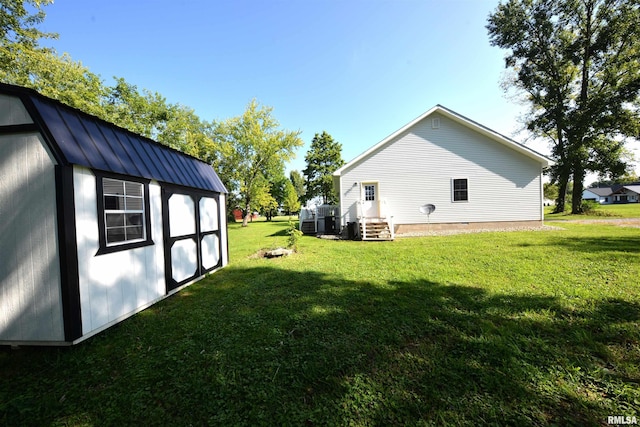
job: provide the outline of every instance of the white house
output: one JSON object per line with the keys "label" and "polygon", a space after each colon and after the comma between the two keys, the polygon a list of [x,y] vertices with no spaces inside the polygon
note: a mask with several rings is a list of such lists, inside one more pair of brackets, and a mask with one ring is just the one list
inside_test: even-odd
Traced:
{"label": "white house", "polygon": [[635,184],[621,185],[620,184],[607,187],[594,187],[586,189],[583,192],[582,198],[585,200],[590,200],[595,201],[601,204],[634,203],[640,202],[640,183]]}
{"label": "white house", "polygon": [[[334,183],[340,199],[339,206],[342,226],[357,227],[355,233],[366,239],[393,238],[394,234],[426,229],[465,228],[482,228],[511,225],[541,224],[543,220],[543,193],[542,170],[553,163],[550,159],[504,136],[442,106],[437,105],[334,172]],[[419,208],[429,203],[436,209],[428,216]]]}
{"label": "white house", "polygon": [[0,344],[36,344],[57,345],[77,343],[138,312],[226,264],[228,260],[225,206],[226,189],[212,168],[201,161],[21,87],[0,84]]}

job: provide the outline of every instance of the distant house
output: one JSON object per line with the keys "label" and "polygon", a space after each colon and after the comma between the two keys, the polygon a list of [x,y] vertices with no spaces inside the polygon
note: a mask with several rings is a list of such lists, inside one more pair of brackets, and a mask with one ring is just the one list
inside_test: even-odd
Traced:
{"label": "distant house", "polygon": [[[365,239],[391,239],[395,234],[418,230],[455,228],[459,229],[482,228],[512,225],[540,225],[543,220],[543,199],[542,170],[553,163],[550,159],[447,108],[437,105],[334,172],[334,183],[340,198],[339,205],[341,227],[357,228],[354,233]],[[421,207],[428,204],[435,205],[435,211],[428,216]]]}
{"label": "distant house", "polygon": [[225,203],[227,190],[211,167],[201,161],[21,87],[0,84],[0,344],[42,344],[53,345],[77,343],[138,312],[228,263]]}
{"label": "distant house", "polygon": [[617,185],[606,187],[594,187],[583,190],[583,200],[590,200],[595,201],[601,204],[635,203],[640,202],[640,183],[633,183],[635,184],[621,185]]}

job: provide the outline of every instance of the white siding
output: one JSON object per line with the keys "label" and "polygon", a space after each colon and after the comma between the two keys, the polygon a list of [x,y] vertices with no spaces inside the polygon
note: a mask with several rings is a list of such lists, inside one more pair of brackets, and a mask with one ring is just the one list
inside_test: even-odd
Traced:
{"label": "white siding", "polygon": [[0,94],[0,126],[10,125],[29,124],[33,122],[25,107],[18,98],[11,96]]}
{"label": "white siding", "polygon": [[609,203],[612,197],[613,196],[609,196],[611,197],[608,202],[604,201],[607,199],[604,197],[602,197],[588,190],[584,190],[583,193],[582,198],[585,199],[592,199],[602,204],[607,203]]}
{"label": "white siding", "polygon": [[[432,202],[437,209],[430,217],[431,223],[450,223],[542,220],[541,181],[541,164],[446,117],[437,113],[428,116],[341,173],[341,208],[343,225],[350,221],[355,221],[361,183],[367,181],[378,181],[380,197],[386,201],[386,208],[394,218],[394,224],[413,224],[426,223],[427,218],[418,211],[421,205]],[[469,202],[452,202],[452,178],[468,178]],[[439,118],[439,128],[433,128],[431,118]]]}
{"label": "white siding", "polygon": [[161,190],[159,185],[152,181],[149,186],[151,225],[151,229],[154,245],[111,253],[96,255],[99,248],[96,190],[96,179],[89,169],[74,166],[74,184],[79,280],[83,335],[99,330],[136,312],[163,297],[166,293],[164,274],[164,260],[161,209]]}
{"label": "white siding", "polygon": [[[0,136],[0,341],[40,341],[63,342],[64,338],[59,254],[58,249],[55,173],[54,159],[50,158],[39,133]],[[3,96],[0,100],[1,122],[7,124],[8,117],[24,124],[24,118],[14,103],[12,108],[17,114],[6,114],[7,98]]]}

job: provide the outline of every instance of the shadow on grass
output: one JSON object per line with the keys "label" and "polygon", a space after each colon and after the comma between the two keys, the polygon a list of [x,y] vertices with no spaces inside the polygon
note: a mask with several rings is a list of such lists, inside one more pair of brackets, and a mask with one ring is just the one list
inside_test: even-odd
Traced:
{"label": "shadow on grass", "polygon": [[[640,234],[637,236],[628,236],[620,237],[616,236],[588,237],[570,237],[572,238],[559,237],[550,242],[546,242],[545,245],[551,244],[554,246],[562,247],[572,251],[588,253],[608,252],[632,254],[635,257],[640,251]],[[523,244],[520,246],[531,246],[531,244]]]}
{"label": "shadow on grass", "polygon": [[584,252],[615,252],[640,253],[640,234],[635,237],[607,237],[591,238],[579,237],[563,240],[558,242],[559,246],[564,246],[569,249]]}
{"label": "shadow on grass", "polygon": [[[238,268],[229,267],[80,345],[69,349],[28,348],[0,355],[0,424],[15,425],[98,424],[113,425],[366,425],[464,424],[529,425],[598,425],[606,422],[606,414],[634,414],[631,387],[640,378],[616,370],[616,364],[640,363],[637,325],[640,306],[623,300],[601,300],[584,312],[567,309],[554,297],[493,295],[477,288],[420,281],[377,284],[348,280],[319,272],[295,272],[272,267]],[[614,350],[633,348],[629,355]]]}

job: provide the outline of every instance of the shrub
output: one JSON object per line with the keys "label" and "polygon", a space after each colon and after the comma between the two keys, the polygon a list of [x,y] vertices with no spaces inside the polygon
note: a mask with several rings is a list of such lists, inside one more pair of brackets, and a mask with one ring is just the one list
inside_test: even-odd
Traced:
{"label": "shrub", "polygon": [[295,222],[289,221],[287,231],[288,236],[287,243],[287,247],[297,251],[298,247],[299,238],[304,234],[295,226]]}
{"label": "shrub", "polygon": [[601,206],[598,202],[591,200],[583,200],[581,206],[584,214],[595,216],[613,216],[613,214],[607,211],[601,210]]}

